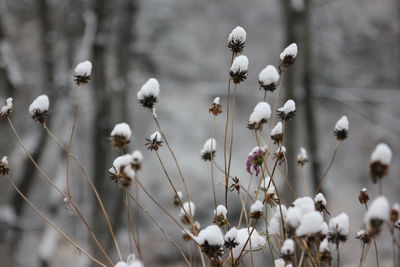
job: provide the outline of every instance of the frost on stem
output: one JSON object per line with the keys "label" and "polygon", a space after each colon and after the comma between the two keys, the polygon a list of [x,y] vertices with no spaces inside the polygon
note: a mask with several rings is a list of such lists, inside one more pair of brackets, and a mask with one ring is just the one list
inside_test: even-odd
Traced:
{"label": "frost on stem", "polygon": [[251,205],[250,210],[250,218],[256,219],[256,220],[261,218],[263,216],[264,212],[264,204],[259,200],[257,200]]}
{"label": "frost on stem", "polygon": [[138,171],[142,169],[143,157],[143,156],[141,152],[142,151],[137,150],[133,151],[131,155],[132,157],[132,166],[135,171]]}
{"label": "frost on stem", "polygon": [[280,64],[278,68],[280,72],[282,72],[291,65],[294,64],[295,60],[297,56],[298,51],[297,44],[293,43],[284,49],[284,50],[280,55]]}
{"label": "frost on stem", "polygon": [[231,50],[233,54],[237,54],[242,52],[245,46],[246,40],[246,32],[242,27],[238,26],[237,27],[233,29],[231,33],[229,34],[228,41],[227,45],[230,50],[231,48]]}
{"label": "frost on stem", "polygon": [[117,123],[111,133],[111,143],[113,147],[120,149],[124,148],[126,145],[130,143],[131,135],[131,131],[130,126],[126,123],[122,122],[124,123]]}
{"label": "frost on stem", "polygon": [[271,115],[271,109],[270,105],[266,102],[259,102],[254,108],[249,118],[249,122],[248,123],[247,128],[253,130],[258,130],[262,129],[263,124],[267,123]]}
{"label": "frost on stem", "polygon": [[203,160],[206,161],[210,161],[215,157],[216,149],[217,144],[215,139],[213,138],[209,138],[204,144],[202,149],[200,153]]}
{"label": "frost on stem", "polygon": [[214,114],[212,115],[217,116],[223,112],[222,109],[222,105],[220,103],[220,97],[216,97],[211,105],[209,109],[209,113]]}
{"label": "frost on stem", "polygon": [[248,158],[246,164],[246,169],[249,174],[253,175],[252,169],[253,170],[255,171],[255,175],[258,176],[261,170],[260,167],[262,166],[263,162],[263,156],[264,156],[266,152],[264,148],[261,148],[261,149],[257,146],[252,149],[252,151],[248,154]]}
{"label": "frost on stem", "polygon": [[163,142],[161,138],[162,138],[160,132],[156,131],[152,135],[151,134],[149,139],[146,139],[147,143],[144,145],[148,146],[148,149],[151,150],[157,150],[162,146]]}
{"label": "frost on stem", "polygon": [[392,152],[390,148],[387,144],[383,143],[379,143],[374,150],[371,155],[370,166],[370,172],[373,182],[376,183],[381,179],[388,174],[389,168],[391,161],[392,156]]}
{"label": "frost on stem", "polygon": [[126,154],[116,158],[113,163],[113,165],[109,170],[109,174],[111,175],[110,179],[117,183],[120,188],[122,189],[126,189],[130,186],[132,181],[135,177],[136,173],[133,167],[132,155],[130,154]]}
{"label": "frost on stem", "polygon": [[195,204],[192,202],[184,202],[182,206],[180,211],[180,215],[181,221],[185,224],[190,224],[194,215],[195,215]]}
{"label": "frost on stem", "polygon": [[158,101],[159,89],[159,82],[154,78],[150,78],[141,88],[138,92],[137,94],[137,98],[140,104],[144,107],[149,108],[151,111],[155,105]]}
{"label": "frost on stem", "polygon": [[223,251],[223,247],[225,242],[223,234],[219,227],[216,225],[211,225],[209,226],[208,226],[204,229],[200,231],[198,236],[193,238],[201,245],[201,247],[203,252],[210,258],[212,262],[217,262],[219,261],[219,257],[222,256]]}
{"label": "frost on stem", "polygon": [[33,120],[43,124],[47,120],[49,107],[49,99],[47,95],[41,95],[35,99],[31,104],[29,107],[29,112]]}
{"label": "frost on stem", "polygon": [[10,169],[8,164],[8,160],[7,156],[3,156],[3,157],[0,162],[0,174],[5,175],[7,175],[9,173]]}
{"label": "frost on stem", "polygon": [[390,207],[389,202],[386,197],[382,196],[381,196],[373,200],[364,218],[364,222],[367,226],[368,233],[370,236],[374,236],[378,234],[379,233],[384,222],[388,222],[390,218]]}
{"label": "frost on stem", "polygon": [[82,84],[86,84],[89,82],[92,69],[92,64],[91,62],[86,60],[86,61],[79,63],[76,67],[74,71],[74,80],[79,87]]}
{"label": "frost on stem", "polygon": [[337,245],[341,242],[346,242],[349,231],[349,219],[347,214],[345,213],[341,213],[341,214],[337,216],[330,219],[329,224],[328,241]]}
{"label": "frost on stem", "polygon": [[259,83],[260,89],[273,92],[277,87],[279,80],[279,74],[275,67],[271,65],[269,65],[266,67],[260,72],[259,77]]}
{"label": "frost on stem", "polygon": [[13,97],[12,99],[11,97],[6,99],[5,104],[0,110],[0,116],[3,118],[7,118],[9,115],[13,110]]}
{"label": "frost on stem", "polygon": [[270,133],[271,138],[274,142],[276,145],[277,143],[280,144],[282,142],[283,138],[283,131],[282,122],[278,122],[271,131],[271,135]]}
{"label": "frost on stem", "polygon": [[326,212],[329,216],[330,214],[326,207],[327,203],[327,202],[323,194],[322,193],[318,193],[314,199],[315,206],[315,210],[322,212]]}
{"label": "frost on stem", "polygon": [[277,113],[280,119],[283,120],[287,121],[294,118],[295,116],[296,107],[295,102],[291,99],[290,99],[286,101],[284,105],[277,110]]}
{"label": "frost on stem", "polygon": [[234,248],[240,244],[236,241],[237,239],[238,231],[236,227],[232,227],[225,235],[224,239],[225,241],[225,247],[228,249]]}
{"label": "frost on stem", "polygon": [[236,57],[235,57],[232,63],[229,74],[234,83],[237,84],[245,80],[246,80],[248,73],[248,66],[249,62],[247,57],[245,55],[241,55]]}
{"label": "frost on stem", "polygon": [[304,166],[308,161],[309,163],[308,155],[307,157],[307,152],[305,148],[301,147],[298,155],[297,156],[297,163],[302,166]]}
{"label": "frost on stem", "polygon": [[337,140],[343,140],[347,138],[349,134],[349,122],[347,116],[342,116],[337,122],[335,126],[334,133],[335,137],[336,135]]}
{"label": "frost on stem", "polygon": [[215,225],[221,226],[228,225],[227,218],[227,210],[225,206],[223,205],[218,205],[214,211],[214,221],[213,221]]}

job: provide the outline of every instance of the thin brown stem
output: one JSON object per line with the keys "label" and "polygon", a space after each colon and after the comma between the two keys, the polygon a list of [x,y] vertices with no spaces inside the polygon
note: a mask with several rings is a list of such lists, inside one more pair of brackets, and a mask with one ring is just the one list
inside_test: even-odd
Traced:
{"label": "thin brown stem", "polygon": [[332,166],[336,156],[337,152],[338,151],[340,142],[338,141],[337,141],[335,149],[330,161],[327,168],[320,179],[320,182],[315,193],[316,194],[318,193],[326,178],[329,171]]}
{"label": "thin brown stem", "polygon": [[[237,85],[235,82],[233,95],[232,102],[232,106],[231,125],[231,135],[230,139],[229,156],[227,173],[228,181],[229,181],[230,172],[231,168],[232,154],[234,138],[234,130],[235,112],[235,105],[236,95]],[[226,208],[228,204],[227,201],[227,191],[225,196]]]}
{"label": "thin brown stem", "polygon": [[[129,202],[128,195],[129,194],[125,192],[124,201],[125,209],[127,218],[128,232],[129,241],[130,249],[131,253],[132,251],[132,240],[135,244],[136,248],[138,254],[140,255],[141,253],[140,248],[138,245],[138,243],[135,231],[134,230],[134,226],[132,220],[131,212]],[[141,259],[141,256],[138,257]]]}
{"label": "thin brown stem", "polygon": [[[215,187],[214,170],[213,161],[214,163],[214,153],[211,153],[211,160],[210,164],[211,174],[211,179],[213,194],[214,206],[215,210],[217,206],[217,200]],[[215,116],[212,116],[211,134],[212,141],[213,139],[214,141],[215,129]],[[213,144],[210,146],[213,147]]]}

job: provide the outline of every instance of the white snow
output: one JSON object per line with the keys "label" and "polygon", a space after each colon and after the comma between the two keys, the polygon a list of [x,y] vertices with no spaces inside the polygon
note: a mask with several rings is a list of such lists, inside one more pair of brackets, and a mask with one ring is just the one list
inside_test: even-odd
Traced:
{"label": "white snow", "polygon": [[365,193],[366,191],[367,193],[367,189],[366,188],[362,188],[362,190],[361,191]]}
{"label": "white snow", "polygon": [[390,148],[387,144],[383,143],[379,143],[375,148],[371,155],[371,162],[379,161],[383,164],[390,165],[392,157],[392,152]]}
{"label": "white snow", "polygon": [[131,155],[132,157],[132,161],[135,163],[142,163],[143,161],[143,156],[141,152],[142,151],[136,150],[134,151],[133,151]]}
{"label": "white snow", "polygon": [[286,153],[286,147],[284,146],[280,146],[276,149],[275,153],[277,154],[282,153]]}
{"label": "white snow", "polygon": [[180,215],[182,216],[191,215],[193,217],[195,214],[195,204],[192,202],[184,202],[182,206],[180,211]]}
{"label": "white snow", "polygon": [[92,63],[90,61],[86,60],[86,61],[79,63],[76,67],[74,71],[76,76],[89,76],[91,75],[92,67]]}
{"label": "white snow", "polygon": [[321,214],[319,212],[313,211],[314,212],[310,212],[303,215],[300,225],[296,231],[296,235],[298,236],[302,236],[315,234],[321,231],[322,229],[323,218]]}
{"label": "white snow", "polygon": [[370,224],[370,221],[375,219],[384,221],[388,221],[390,216],[390,206],[389,202],[386,197],[382,196],[380,196],[373,200],[371,204],[368,209],[368,210],[364,218],[364,222],[368,225]]}
{"label": "white snow", "polygon": [[129,267],[144,267],[144,265],[141,261],[136,258],[134,254],[130,254],[132,255],[129,255],[127,259],[127,263]]}
{"label": "white snow", "polygon": [[306,196],[307,197],[301,197],[296,199],[292,204],[296,207],[297,207],[301,210],[302,214],[306,214],[315,211],[315,207],[314,202],[310,197]]}
{"label": "white snow", "polygon": [[[233,255],[235,259],[239,256],[245,246],[245,250],[255,250],[259,249],[265,245],[266,241],[264,237],[260,236],[256,229],[252,229],[254,228],[250,227],[248,228],[244,228],[240,229],[237,231],[237,235],[235,240],[239,243],[239,245],[232,249]],[[249,241],[247,243],[248,238],[251,232],[251,236]]]}
{"label": "white snow", "polygon": [[338,131],[348,131],[349,129],[349,122],[347,116],[342,116],[337,122],[335,126],[335,130]]}
{"label": "white snow", "polygon": [[9,112],[13,107],[13,98],[9,97],[11,98],[7,98],[6,103],[1,109],[0,112],[1,114],[5,114]]}
{"label": "white snow", "polygon": [[319,193],[318,193],[314,199],[314,201],[315,203],[320,202],[322,203],[322,205],[326,206],[327,202],[323,194],[321,192]]}
{"label": "white snow", "polygon": [[324,221],[321,225],[321,234],[326,235],[328,234],[329,230],[328,224],[325,222]]}
{"label": "white snow", "polygon": [[1,158],[1,163],[5,165],[8,165],[8,160],[7,156],[3,156],[2,160]]}
{"label": "white snow", "polygon": [[259,77],[259,82],[263,85],[265,86],[275,84],[279,81],[279,74],[275,67],[271,65],[269,65],[266,67],[260,72]]}
{"label": "white snow", "polygon": [[280,55],[280,59],[282,60],[287,56],[289,56],[296,57],[298,52],[297,44],[295,43],[293,43],[291,44],[283,50],[283,51]]}
{"label": "white snow", "polygon": [[138,92],[137,95],[138,100],[142,100],[146,97],[151,96],[158,97],[159,93],[159,88],[160,86],[158,81],[154,78],[150,78],[141,88]]}
{"label": "white snow", "polygon": [[216,148],[217,144],[215,139],[214,138],[210,138],[204,143],[201,153],[202,151],[202,155],[204,153],[208,153],[215,152],[216,150]]}
{"label": "white snow", "polygon": [[278,111],[283,112],[285,114],[289,114],[287,113],[293,112],[297,109],[296,108],[295,102],[291,99],[287,100],[283,106],[278,109]]}
{"label": "white snow", "polygon": [[111,135],[112,137],[117,136],[121,136],[127,139],[128,141],[131,137],[131,131],[130,127],[127,123],[123,122],[115,125],[114,129],[112,130]]}
{"label": "white snow", "polygon": [[323,252],[330,251],[329,246],[328,240],[326,237],[320,244],[319,248],[319,252]]}
{"label": "white snow", "polygon": [[132,155],[130,154],[126,154],[116,158],[113,163],[113,168],[112,166],[109,170],[109,172],[115,175],[121,174],[120,173],[120,171],[123,171],[128,177],[132,179],[134,178],[136,174],[131,165],[132,161]]}
{"label": "white snow", "polygon": [[113,267],[129,267],[127,263],[122,261],[121,261],[117,262],[117,264]]}
{"label": "white snow", "polygon": [[200,231],[197,237],[194,237],[197,242],[202,245],[207,241],[209,245],[221,246],[221,248],[224,244],[224,237],[222,232],[220,228],[216,225],[209,225],[204,229]]}
{"label": "white snow", "polygon": [[294,228],[296,228],[300,225],[301,221],[303,215],[301,209],[297,207],[289,207],[287,211],[286,217],[286,221],[288,225]]}
{"label": "white snow", "polygon": [[[260,189],[265,190],[263,191],[267,190],[267,193],[270,194],[271,194],[275,193],[276,189],[272,181],[271,180],[270,176],[268,176],[264,178],[260,186]],[[268,186],[269,184],[269,188]]]}
{"label": "white snow", "polygon": [[263,203],[259,200],[257,200],[251,205],[250,209],[250,213],[257,212],[263,212],[264,207]]}
{"label": "white snow", "polygon": [[332,233],[338,233],[342,235],[347,236],[349,232],[349,218],[347,214],[345,213],[341,213],[341,214],[337,216],[330,219],[329,224],[329,232]]}
{"label": "white snow", "polygon": [[231,72],[236,73],[249,70],[248,69],[248,66],[249,62],[247,57],[245,55],[242,55],[235,57],[232,63],[230,70]]}
{"label": "white snow", "polygon": [[160,132],[157,131],[155,132],[154,133],[150,135],[150,139],[151,141],[155,141],[160,142],[162,137],[162,134],[161,136]]}
{"label": "white snow", "polygon": [[276,136],[274,135],[282,134],[282,123],[280,122],[279,121],[271,131],[271,136]]}
{"label": "white snow", "polygon": [[235,241],[238,233],[238,231],[236,227],[232,227],[225,235],[224,239],[226,240],[224,241],[229,241],[229,240],[231,241],[235,239]]}
{"label": "white snow", "polygon": [[308,160],[307,152],[305,148],[302,147],[301,146],[300,151],[297,157],[297,161],[299,161],[303,162],[307,160]]}
{"label": "white snow", "polygon": [[294,245],[295,245],[293,240],[291,239],[286,239],[283,244],[281,248],[281,254],[286,255],[292,255],[294,252]]}
{"label": "white snow", "polygon": [[271,109],[270,105],[266,102],[259,102],[255,107],[249,118],[249,124],[260,123],[264,118],[264,120],[268,120],[270,118],[271,114]]}
{"label": "white snow", "polygon": [[[278,205],[275,210],[272,216],[268,225],[268,230],[269,234],[273,235],[278,233],[280,231],[281,217],[280,208]],[[282,213],[284,222],[286,220],[286,216],[287,210],[285,205],[281,205]]]}
{"label": "white snow", "polygon": [[284,259],[280,258],[279,258],[275,260],[274,263],[274,267],[292,267],[292,264],[286,264]]}
{"label": "white snow", "polygon": [[216,97],[213,102],[214,104],[219,105],[220,103],[220,97]]}
{"label": "white snow", "polygon": [[235,40],[238,41],[245,42],[246,40],[246,32],[241,26],[237,26],[237,27],[233,29],[231,33],[230,33],[228,38],[228,42],[235,41]]}
{"label": "white snow", "polygon": [[49,99],[47,95],[41,95],[35,99],[31,104],[29,107],[29,112],[32,116],[37,111],[41,112],[45,112],[48,111],[49,107]]}
{"label": "white snow", "polygon": [[227,214],[227,210],[224,205],[218,205],[216,209],[214,211],[214,215],[218,216],[221,215],[225,218],[226,218]]}

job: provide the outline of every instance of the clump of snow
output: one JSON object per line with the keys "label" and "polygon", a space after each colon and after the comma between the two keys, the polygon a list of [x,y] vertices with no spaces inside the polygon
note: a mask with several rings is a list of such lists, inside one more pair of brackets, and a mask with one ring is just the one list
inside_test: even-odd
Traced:
{"label": "clump of snow", "polygon": [[296,233],[297,236],[303,236],[316,234],[322,230],[323,217],[322,216],[319,212],[314,211],[304,214],[301,220],[300,226],[297,228]]}
{"label": "clump of snow", "polygon": [[8,114],[12,111],[13,107],[13,98],[9,97],[11,98],[7,98],[5,105],[1,108],[0,113],[3,116]]}
{"label": "clump of snow", "polygon": [[272,194],[276,192],[276,189],[272,181],[271,180],[270,176],[266,176],[261,183],[260,188],[261,190],[266,191],[267,191],[268,194]]}
{"label": "clump of snow", "polygon": [[154,78],[150,78],[141,88],[138,92],[137,95],[138,101],[143,100],[147,97],[153,96],[154,97],[158,97],[159,93],[159,88],[160,86],[158,81]]}
{"label": "clump of snow", "polygon": [[388,221],[390,216],[390,206],[389,202],[386,197],[382,196],[380,196],[373,200],[370,206],[369,207],[367,212],[364,218],[364,222],[368,225],[370,225],[371,221],[374,220]]}
{"label": "clump of snow", "polygon": [[211,153],[216,151],[216,148],[217,144],[215,139],[213,138],[209,138],[204,144],[202,150],[201,149],[201,154],[207,153]]}
{"label": "clump of snow", "polygon": [[153,142],[160,142],[162,137],[162,134],[161,136],[160,132],[157,131],[155,132],[154,133],[150,135],[150,140]]}
{"label": "clump of snow", "polygon": [[329,228],[327,223],[325,222],[323,222],[321,226],[321,234],[323,235],[327,235],[329,232]]}
{"label": "clump of snow", "polygon": [[[235,240],[239,245],[232,249],[233,256],[235,259],[238,258],[242,251],[245,246],[245,250],[257,250],[264,246],[266,242],[265,238],[259,235],[259,234],[255,228],[250,227],[248,228],[243,228],[238,230],[237,233]],[[250,235],[251,232],[251,235],[250,240],[248,240]]]}
{"label": "clump of snow", "polygon": [[225,206],[223,205],[218,205],[216,209],[214,211],[214,215],[216,216],[220,216],[222,215],[225,219],[227,215],[227,210]]}
{"label": "clump of snow", "polygon": [[187,202],[183,203],[183,204],[180,211],[180,215],[182,216],[191,215],[193,217],[195,214],[195,205],[194,203],[190,201],[191,202]]}
{"label": "clump of snow", "polygon": [[41,95],[35,99],[31,104],[29,107],[29,112],[31,115],[35,115],[33,114],[38,111],[42,113],[45,112],[47,112],[49,108],[49,99],[47,95]]}
{"label": "clump of snow", "polygon": [[235,57],[232,63],[230,70],[231,73],[236,73],[243,72],[248,70],[248,66],[249,62],[247,57],[245,55],[242,55]]}
{"label": "clump of snow", "polygon": [[301,221],[303,215],[301,209],[297,207],[289,207],[287,211],[286,217],[286,221],[289,226],[293,228],[297,228],[300,225]]}
{"label": "clump of snow", "polygon": [[91,75],[92,67],[92,63],[90,61],[86,60],[86,61],[79,63],[76,67],[74,71],[76,76],[89,76]]}
{"label": "clump of snow", "polygon": [[335,131],[348,131],[349,129],[349,122],[347,116],[342,116],[337,122],[335,126]]}
{"label": "clump of snow", "polygon": [[296,43],[292,43],[281,52],[280,57],[281,60],[285,60],[283,59],[288,56],[292,57],[296,57],[298,52],[297,44]]}
{"label": "clump of snow", "polygon": [[246,40],[246,32],[241,26],[237,26],[237,27],[233,29],[231,33],[229,34],[228,41],[229,42],[235,41],[236,42],[240,42],[244,43]]}
{"label": "clump of snow", "polygon": [[266,102],[259,102],[255,107],[249,118],[249,124],[255,124],[259,123],[263,121],[267,121],[270,118],[271,114],[271,109],[270,105]]}
{"label": "clump of snow", "polygon": [[329,233],[336,233],[345,236],[347,236],[349,232],[349,219],[347,214],[345,213],[341,213],[341,214],[337,216],[330,219],[329,224]]}
{"label": "clump of snow", "polygon": [[121,123],[116,124],[111,133],[112,138],[113,137],[115,136],[119,136],[123,137],[128,140],[131,138],[131,131],[130,127],[127,123],[123,122]]}
{"label": "clump of snow", "polygon": [[281,254],[286,255],[292,255],[294,252],[294,245],[295,245],[293,240],[291,239],[286,239],[283,244],[281,248]]}
{"label": "clump of snow", "polygon": [[133,151],[131,155],[132,157],[132,161],[137,164],[140,163],[144,162],[143,161],[143,156],[141,152],[142,151],[136,150],[134,151]]}
{"label": "clump of snow", "polygon": [[371,162],[379,161],[380,162],[383,164],[388,165],[390,165],[392,157],[392,152],[390,148],[387,144],[383,143],[379,143],[374,150],[371,155]]}
{"label": "clump of snow", "polygon": [[209,225],[204,229],[200,231],[197,237],[194,237],[197,242],[201,245],[204,245],[207,240],[208,244],[208,245],[217,246],[221,246],[221,248],[224,244],[224,237],[222,232],[220,228],[216,225]]}
{"label": "clump of snow", "polygon": [[290,100],[287,100],[283,106],[278,109],[278,111],[283,113],[287,115],[288,113],[293,112],[296,110],[296,106],[294,101],[292,99],[288,99]]}
{"label": "clump of snow", "polygon": [[257,212],[263,212],[264,207],[263,203],[259,200],[257,200],[251,205],[250,209],[250,213]]}
{"label": "clump of snow", "polygon": [[315,204],[316,203],[319,202],[323,205],[326,206],[327,202],[323,194],[321,193],[322,192],[318,193],[314,199]]}
{"label": "clump of snow", "polygon": [[274,85],[275,84],[279,81],[279,74],[275,67],[271,65],[269,65],[266,67],[260,72],[259,77],[259,81],[262,86]]}
{"label": "clump of snow", "polygon": [[228,242],[231,241],[236,240],[237,234],[238,236],[238,231],[236,227],[232,227],[225,235],[224,240]]}
{"label": "clump of snow", "polygon": [[[280,230],[282,218],[281,220],[281,214],[279,206],[277,206],[272,216],[268,225],[268,230],[269,234],[273,235],[278,233]],[[283,220],[284,221],[286,220],[286,216],[287,210],[285,205],[281,205]]]}
{"label": "clump of snow", "polygon": [[286,264],[285,260],[281,258],[279,258],[275,260],[274,263],[274,267],[292,267],[292,264]]}
{"label": "clump of snow", "polygon": [[329,247],[329,243],[327,238],[325,238],[320,244],[319,248],[319,252],[323,252],[330,251]]}
{"label": "clump of snow", "polygon": [[129,267],[127,263],[123,261],[121,261],[117,262],[117,264],[113,267]]}
{"label": "clump of snow", "polygon": [[220,97],[216,97],[213,102],[214,104],[219,105],[220,103]]}
{"label": "clump of snow", "polygon": [[310,197],[306,196],[306,197],[297,198],[292,204],[293,205],[301,210],[302,214],[306,214],[315,211],[315,207],[314,202]]}
{"label": "clump of snow", "polygon": [[277,135],[282,134],[282,123],[280,122],[279,121],[271,131],[271,136],[273,136]]}
{"label": "clump of snow", "polygon": [[113,162],[113,167],[109,169],[109,172],[116,175],[120,173],[124,168],[126,166],[130,165],[132,162],[132,155],[130,154],[125,154],[121,156],[118,156]]}
{"label": "clump of snow", "polygon": [[305,148],[301,147],[300,150],[299,154],[297,156],[297,161],[300,162],[304,162],[308,161],[308,157],[307,152]]}
{"label": "clump of snow", "polygon": [[1,163],[5,165],[8,165],[8,157],[7,156],[3,156],[2,160],[1,158]]}

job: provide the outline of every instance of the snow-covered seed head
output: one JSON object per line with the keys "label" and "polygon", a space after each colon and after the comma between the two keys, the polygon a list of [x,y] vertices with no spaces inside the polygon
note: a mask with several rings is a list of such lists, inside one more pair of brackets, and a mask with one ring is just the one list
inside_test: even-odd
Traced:
{"label": "snow-covered seed head", "polygon": [[399,220],[400,214],[400,207],[399,203],[395,203],[392,207],[391,209],[390,216],[390,221],[393,223],[397,222]]}
{"label": "snow-covered seed head", "polygon": [[329,247],[329,243],[327,238],[326,238],[320,243],[319,248],[318,255],[320,260],[322,263],[326,263],[329,265],[331,265],[332,258]]}
{"label": "snow-covered seed head", "polygon": [[182,201],[183,193],[181,191],[177,191],[177,192],[174,196],[173,200],[173,204],[176,206],[180,206]]}
{"label": "snow-covered seed head", "polygon": [[368,203],[368,202],[370,199],[368,192],[367,194],[367,190],[368,189],[364,188],[360,191],[358,198],[361,204],[365,204]]}
{"label": "snow-covered seed head", "polygon": [[224,205],[218,205],[214,211],[214,224],[218,225],[219,226],[223,226],[228,224],[227,219],[227,210]]}
{"label": "snow-covered seed head", "polygon": [[82,84],[86,84],[89,82],[92,69],[92,64],[91,62],[86,60],[86,61],[80,63],[75,67],[74,74],[74,80],[79,87]]}
{"label": "snow-covered seed head", "polygon": [[271,65],[269,65],[266,67],[260,72],[259,77],[259,83],[260,89],[273,92],[277,87],[279,80],[279,74],[275,67]]}
{"label": "snow-covered seed head", "polygon": [[184,202],[182,206],[180,212],[181,221],[185,224],[191,224],[193,216],[195,215],[195,204],[192,202]]}
{"label": "snow-covered seed head", "polygon": [[263,216],[264,212],[264,204],[259,200],[257,200],[251,205],[250,210],[250,218],[256,219],[256,220],[261,218]]}
{"label": "snow-covered seed head", "polygon": [[113,165],[109,170],[109,174],[111,175],[110,179],[117,183],[120,188],[122,189],[126,189],[130,186],[132,181],[135,177],[136,173],[133,167],[132,166],[132,155],[130,154],[126,154],[116,158],[113,163]]}
{"label": "snow-covered seed head", "polygon": [[271,139],[273,140],[275,144],[280,144],[282,142],[283,138],[283,131],[282,122],[278,122],[271,131]]}
{"label": "snow-covered seed head", "polygon": [[202,149],[200,153],[203,160],[206,161],[211,161],[215,157],[216,149],[217,144],[215,139],[213,138],[209,138],[204,144]]}
{"label": "snow-covered seed head", "polygon": [[283,161],[284,163],[285,158],[286,148],[285,146],[280,145],[276,150],[273,155],[273,156],[279,163],[280,165]]}
{"label": "snow-covered seed head", "polygon": [[286,101],[284,105],[277,110],[277,113],[280,119],[283,120],[287,121],[295,117],[296,106],[294,101],[291,99],[290,99]]}
{"label": "snow-covered seed head", "polygon": [[141,152],[142,151],[136,150],[131,154],[132,156],[132,166],[135,171],[138,171],[142,169],[143,157],[143,156]]}
{"label": "snow-covered seed head", "polygon": [[246,38],[246,32],[242,27],[238,26],[237,27],[233,29],[231,33],[229,34],[228,41],[227,45],[230,50],[231,48],[231,50],[233,54],[237,54],[242,52],[245,46]]}
{"label": "snow-covered seed head", "polygon": [[[200,231],[198,236],[194,238],[200,245],[203,252],[210,258],[212,262],[220,262],[219,257],[222,256],[224,243],[225,243],[224,236],[220,228],[216,225],[212,225],[208,226],[204,229]],[[212,265],[215,266],[222,266],[220,265]]]}
{"label": "snow-covered seed head", "polygon": [[390,207],[389,202],[386,197],[382,196],[380,196],[373,200],[364,218],[364,223],[367,225],[369,234],[373,236],[377,235],[380,231],[381,227],[384,222],[388,222],[390,218]]}
{"label": "snow-covered seed head", "polygon": [[120,262],[117,262],[116,266],[115,264],[114,267],[129,267],[129,266],[126,262],[122,261],[118,261]]}
{"label": "snow-covered seed head", "polygon": [[247,227],[239,229],[238,228],[237,234],[235,239],[238,244],[235,248],[232,249],[233,258],[237,259],[242,253],[244,250],[249,251],[254,250],[252,251],[257,250],[265,246],[266,242],[266,239],[259,234],[257,230],[252,227],[247,228]]}
{"label": "snow-covered seed head", "polygon": [[315,211],[304,214],[302,217],[301,222],[299,226],[296,231],[296,235],[300,237],[307,236],[315,235],[321,232],[322,228],[323,218],[320,212]]}
{"label": "snow-covered seed head", "polygon": [[390,148],[387,144],[383,143],[379,143],[374,150],[371,155],[370,168],[370,172],[373,182],[376,183],[381,179],[388,174],[389,168],[391,162],[392,156],[392,152]]}
{"label": "snow-covered seed head", "polygon": [[209,113],[214,114],[212,115],[217,116],[223,112],[222,109],[222,105],[220,103],[220,97],[216,97],[211,105],[209,109]]}
{"label": "snow-covered seed head", "polygon": [[259,102],[255,107],[249,118],[249,122],[248,123],[247,128],[253,130],[261,130],[263,125],[263,124],[267,123],[271,115],[271,109],[270,105],[266,102]]}
{"label": "snow-covered seed head", "polygon": [[308,155],[307,157],[307,152],[305,148],[301,147],[298,155],[297,156],[297,163],[302,166],[304,166],[308,161],[309,163]]}
{"label": "snow-covered seed head", "polygon": [[162,134],[161,136],[160,132],[157,131],[151,135],[149,139],[146,139],[147,143],[144,145],[147,145],[149,150],[157,150],[161,147],[163,143],[162,138]]}
{"label": "snow-covered seed head", "polygon": [[279,259],[275,259],[274,263],[274,267],[290,267],[294,266],[292,264],[287,262],[282,258],[277,258]]}
{"label": "snow-covered seed head", "polygon": [[283,244],[281,248],[281,252],[282,258],[286,260],[286,261],[290,261],[292,256],[294,255],[295,249],[295,244],[293,240],[294,239],[286,239]]}
{"label": "snow-covered seed head", "polygon": [[360,230],[356,233],[355,238],[360,240],[364,243],[366,244],[370,243],[371,239],[371,238],[368,233],[364,230],[362,230],[364,229]]}
{"label": "snow-covered seed head", "polygon": [[151,111],[155,105],[158,101],[159,90],[159,82],[154,78],[150,78],[141,88],[138,92],[137,94],[137,98],[140,104],[144,107],[149,108]]}
{"label": "snow-covered seed head", "polygon": [[12,112],[14,107],[13,104],[13,98],[9,97],[11,98],[7,98],[6,102],[5,100],[5,104],[0,110],[0,116],[3,118],[7,118],[11,112]]}
{"label": "snow-covered seed head", "polygon": [[315,210],[322,212],[326,212],[329,216],[330,214],[326,207],[327,203],[327,202],[323,194],[321,192],[319,193],[318,193],[314,199],[315,206]]}
{"label": "snow-covered seed head", "polygon": [[8,163],[8,161],[7,156],[3,156],[3,157],[0,162],[0,174],[5,175],[7,175],[9,173],[10,169]]}
{"label": "snow-covered seed head", "polygon": [[47,95],[41,95],[35,99],[29,107],[29,112],[33,120],[40,122],[38,123],[42,123],[46,122],[48,116],[49,104],[49,99]]}
{"label": "snow-covered seed head", "polygon": [[394,223],[394,227],[399,230],[400,230],[400,218],[398,221]]}
{"label": "snow-covered seed head", "polygon": [[264,191],[264,202],[271,206],[271,207],[275,206],[279,204],[279,198],[277,197],[276,190],[275,186],[274,186],[270,177],[271,176],[267,176],[261,183],[260,189],[263,191]]}
{"label": "snow-covered seed head", "polygon": [[138,260],[134,254],[132,254],[128,256],[127,261],[128,267],[144,267],[144,264],[139,259]]}
{"label": "snow-covered seed head", "polygon": [[233,227],[225,234],[224,241],[225,239],[225,247],[228,249],[234,248],[240,244],[237,242],[237,238],[238,232],[237,228]]}
{"label": "snow-covered seed head", "polygon": [[333,243],[335,244],[339,244],[339,242],[346,242],[349,231],[349,219],[347,214],[345,213],[341,213],[341,214],[337,216],[332,218],[329,222],[329,224],[328,241]]}
{"label": "snow-covered seed head", "polygon": [[131,131],[130,127],[127,123],[123,122],[124,123],[120,123],[116,124],[111,133],[111,138],[110,136],[111,144],[112,146],[116,148],[120,149],[124,148],[127,144],[129,144],[131,136]]}
{"label": "snow-covered seed head", "polygon": [[349,134],[349,122],[347,116],[342,116],[337,122],[335,126],[334,133],[335,137],[336,135],[337,140],[343,140],[347,138]]}
{"label": "snow-covered seed head", "polygon": [[241,55],[236,57],[235,57],[232,63],[229,74],[234,83],[237,84],[243,81],[247,78],[248,72],[248,66],[249,62],[247,57],[245,55]]}
{"label": "snow-covered seed head", "polygon": [[280,55],[280,60],[281,62],[279,66],[279,71],[282,72],[287,68],[294,63],[297,56],[298,48],[297,49],[297,44],[293,43],[284,49],[284,50]]}

